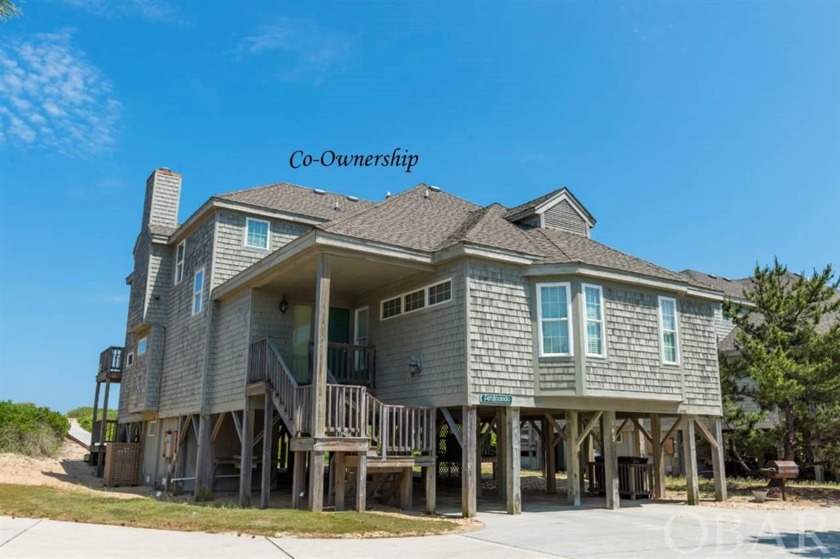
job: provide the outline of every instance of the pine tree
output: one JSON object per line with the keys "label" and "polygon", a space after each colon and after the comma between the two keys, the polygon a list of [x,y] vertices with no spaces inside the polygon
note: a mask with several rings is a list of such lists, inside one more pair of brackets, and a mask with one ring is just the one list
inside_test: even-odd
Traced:
{"label": "pine tree", "polygon": [[840,285],[840,278],[835,279],[831,264],[808,277],[792,274],[776,260],[772,266],[756,266],[751,287],[744,290],[745,304],[729,301],[724,304],[724,311],[739,329],[734,343],[740,354],[737,358],[722,358],[722,384],[725,401],[731,403],[743,395],[752,397],[764,412],[777,410],[781,421],[776,440],[785,460],[816,461],[837,461],[840,456],[840,294],[837,290]]}

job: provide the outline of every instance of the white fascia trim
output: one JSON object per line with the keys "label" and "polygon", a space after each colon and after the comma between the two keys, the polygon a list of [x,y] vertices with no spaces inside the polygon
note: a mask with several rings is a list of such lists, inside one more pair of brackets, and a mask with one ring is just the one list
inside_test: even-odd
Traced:
{"label": "white fascia trim", "polygon": [[679,283],[645,277],[626,272],[613,271],[580,264],[536,264],[529,267],[522,275],[529,276],[576,275],[623,283],[628,283],[671,292],[684,296],[720,302],[724,299],[723,295],[713,291],[709,291]]}

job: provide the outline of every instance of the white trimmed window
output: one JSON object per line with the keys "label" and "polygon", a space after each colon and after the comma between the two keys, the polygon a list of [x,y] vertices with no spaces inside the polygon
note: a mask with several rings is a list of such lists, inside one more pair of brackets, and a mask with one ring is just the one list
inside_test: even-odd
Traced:
{"label": "white trimmed window", "polygon": [[137,348],[137,355],[139,356],[145,354],[147,350],[147,337],[143,337],[138,341]]}
{"label": "white trimmed window", "polygon": [[183,279],[184,268],[185,250],[185,241],[183,241],[176,247],[175,274],[175,280],[174,282],[177,286]]}
{"label": "white trimmed window", "polygon": [[246,230],[245,247],[267,250],[270,245],[270,223],[267,221],[249,218],[246,218]]}
{"label": "white trimmed window", "polygon": [[148,422],[147,436],[150,437],[155,437],[157,434],[157,429],[158,425],[156,420],[152,420]]}
{"label": "white trimmed window", "polygon": [[537,284],[537,300],[539,332],[539,347],[541,356],[569,356],[573,354],[572,348],[571,307],[570,285],[567,281],[563,283],[543,283]]}
{"label": "white trimmed window", "polygon": [[420,288],[408,293],[381,302],[381,315],[382,319],[392,318],[401,314],[405,314],[444,303],[452,299],[452,279],[447,280]]}
{"label": "white trimmed window", "polygon": [[606,353],[605,346],[605,334],[603,300],[603,294],[601,286],[588,284],[583,284],[585,312],[585,333],[586,355],[596,357],[605,357]]}
{"label": "white trimmed window", "polygon": [[194,280],[193,294],[192,311],[193,315],[200,313],[203,308],[203,296],[204,274],[204,269],[202,268],[195,273]]}
{"label": "white trimmed window", "polygon": [[662,349],[662,360],[664,364],[679,365],[679,350],[676,300],[673,298],[659,296],[659,303],[660,326]]}
{"label": "white trimmed window", "polygon": [[133,352],[129,352],[127,356],[127,360],[126,365],[128,367],[132,366],[134,362],[134,354]]}

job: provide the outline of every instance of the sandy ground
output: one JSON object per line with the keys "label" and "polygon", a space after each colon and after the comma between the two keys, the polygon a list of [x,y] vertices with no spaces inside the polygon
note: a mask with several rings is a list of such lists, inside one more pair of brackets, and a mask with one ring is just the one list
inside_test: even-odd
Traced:
{"label": "sandy ground", "polygon": [[83,460],[87,450],[77,443],[65,440],[57,456],[53,458],[37,458],[7,453],[0,453],[0,482],[5,483],[31,485],[44,485],[67,489],[71,488],[87,490],[91,493],[123,498],[145,497],[151,495],[151,489],[147,487],[112,488],[103,486],[102,479],[95,476],[95,467],[89,465]]}

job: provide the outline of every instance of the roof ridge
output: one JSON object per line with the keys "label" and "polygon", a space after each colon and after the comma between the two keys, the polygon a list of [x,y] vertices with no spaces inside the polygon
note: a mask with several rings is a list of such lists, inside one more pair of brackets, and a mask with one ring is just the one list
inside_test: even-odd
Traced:
{"label": "roof ridge", "polygon": [[505,217],[508,218],[524,211],[530,206],[535,207],[551,198],[564,190],[568,190],[568,187],[564,185],[548,193],[539,196],[509,209]]}
{"label": "roof ridge", "polygon": [[[249,187],[212,195],[212,198],[219,198],[237,194],[280,186],[284,186],[313,191],[317,190],[329,194],[340,196],[354,196],[346,193],[323,189],[323,188],[296,184],[284,181],[279,181],[277,182],[251,187]],[[372,201],[361,198],[360,199],[371,203]],[[355,196],[353,197],[360,198]]]}
{"label": "roof ridge", "polygon": [[569,256],[556,242],[547,235],[547,231],[543,228],[536,228],[531,230],[534,231],[541,235],[544,239],[557,249],[562,255],[571,261],[575,260]]}
{"label": "roof ridge", "polygon": [[383,200],[376,202],[372,202],[372,205],[362,210],[349,215],[345,215],[340,218],[332,220],[316,225],[316,227],[325,231],[332,227],[343,223],[351,219],[354,219],[379,208],[386,204],[404,196],[411,192],[420,188],[420,187],[429,188],[426,184],[421,182],[416,185],[394,195],[388,196]]}

